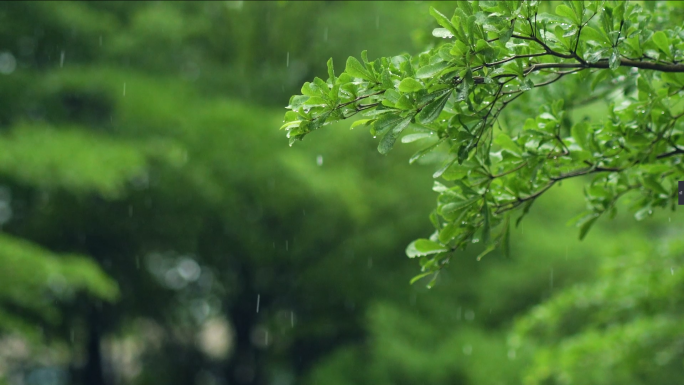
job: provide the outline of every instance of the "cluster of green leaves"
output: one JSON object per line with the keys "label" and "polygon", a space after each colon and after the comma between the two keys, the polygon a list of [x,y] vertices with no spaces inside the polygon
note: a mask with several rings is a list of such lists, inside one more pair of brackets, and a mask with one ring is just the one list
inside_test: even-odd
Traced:
{"label": "cluster of green leaves", "polygon": [[[614,218],[617,199],[632,191],[636,219],[643,219],[656,207],[676,207],[676,181],[683,177],[684,131],[679,120],[684,114],[680,103],[684,89],[684,45],[681,26],[669,26],[666,12],[650,13],[638,4],[622,1],[567,1],[553,6],[555,13],[540,12],[545,5],[535,1],[474,2],[460,2],[450,19],[432,7],[430,11],[440,26],[432,35],[450,40],[416,56],[404,55],[369,60],[365,51],[360,60],[350,56],[344,72],[336,76],[332,61],[328,61],[328,80],[317,78],[302,85],[301,94],[291,98],[282,128],[286,130],[291,145],[322,126],[360,114],[351,127],[368,126],[373,137],[380,137],[378,149],[383,155],[390,151],[400,136],[402,142],[424,141],[427,145],[410,158],[411,163],[438,149],[442,162],[435,176],[434,190],[439,193],[437,208],[429,215],[436,231],[427,239],[416,240],[407,247],[407,256],[419,258],[423,273],[413,280],[430,275],[433,282],[455,251],[471,243],[483,242],[485,248],[478,258],[500,246],[507,255],[512,210],[523,211],[515,221],[517,226],[536,198],[564,179],[589,175],[594,176],[585,189],[587,210],[570,222],[580,227],[580,240],[603,213]],[[611,103],[603,120],[573,122],[566,116],[563,99],[540,106],[537,116],[530,117],[523,124],[507,126],[500,117],[517,98],[540,87],[560,87],[562,78],[571,78],[590,95],[599,84],[612,80]]]}

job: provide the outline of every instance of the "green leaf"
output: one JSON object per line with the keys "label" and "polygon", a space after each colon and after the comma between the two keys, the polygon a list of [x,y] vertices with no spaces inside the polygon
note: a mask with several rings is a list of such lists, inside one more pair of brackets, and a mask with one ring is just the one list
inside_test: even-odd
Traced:
{"label": "green leaf", "polygon": [[352,129],[358,126],[367,125],[368,123],[369,122],[373,120],[374,119],[359,119],[351,124],[350,129]]}
{"label": "green leaf", "polygon": [[391,129],[391,128],[396,126],[405,119],[397,113],[388,113],[383,115],[379,118],[373,123],[373,130],[375,131],[375,135],[379,135],[379,136],[383,135]]}
{"label": "green leaf", "polygon": [[448,224],[439,231],[439,241],[445,244],[450,241],[459,233],[461,229],[460,225],[454,222]]}
{"label": "green leaf", "polygon": [[589,139],[588,136],[588,126],[585,122],[581,122],[574,125],[571,129],[571,134],[575,141],[582,149],[587,150],[588,146],[587,144]]}
{"label": "green leaf", "polygon": [[493,244],[489,244],[476,258],[477,261],[479,261],[486,255],[495,249],[496,245],[492,243]]}
{"label": "green leaf", "polygon": [[414,277],[410,280],[410,284],[412,285],[413,284],[417,281],[429,275],[433,274],[435,273],[431,271],[427,271],[429,272],[422,273]]}
{"label": "green leaf", "polygon": [[645,175],[643,179],[644,185],[653,191],[659,194],[668,195],[668,193],[657,180],[655,175]]}
{"label": "green leaf", "polygon": [[604,33],[600,32],[594,28],[590,26],[585,26],[582,30],[582,40],[587,41],[593,41],[601,44],[605,46],[610,46],[613,44]]}
{"label": "green leaf", "polygon": [[503,149],[509,152],[519,156],[521,155],[521,151],[518,145],[505,133],[501,133],[496,136],[494,142]]}
{"label": "green leaf", "polygon": [[287,128],[294,128],[300,125],[302,122],[301,120],[297,120],[295,121],[287,122],[280,127],[281,130]]}
{"label": "green leaf", "polygon": [[483,234],[482,237],[482,242],[485,244],[489,244],[491,239],[491,228],[490,221],[491,223],[490,214],[485,198],[481,213],[483,215],[484,219],[482,227]]}
{"label": "green leaf", "polygon": [[596,212],[591,214],[587,215],[580,219],[577,224],[580,228],[579,239],[582,240],[586,235],[594,223],[595,223],[599,216]]}
{"label": "green leaf", "polygon": [[431,241],[427,239],[419,239],[414,241],[407,246],[406,253],[409,258],[413,258],[443,252],[450,251],[442,245],[438,243]]}
{"label": "green leaf", "polygon": [[639,210],[635,213],[635,218],[637,221],[641,221],[642,220],[648,216],[652,214],[652,210],[650,206],[646,206]]}
{"label": "green leaf", "polygon": [[360,78],[367,80],[372,80],[371,74],[367,71],[363,65],[354,57],[350,56],[346,63],[346,67],[345,72],[355,77]]}
{"label": "green leaf", "polygon": [[422,139],[434,137],[434,134],[430,133],[417,133],[413,134],[410,134],[403,137],[402,136],[401,142],[404,143],[409,143],[417,141]]}
{"label": "green leaf", "polygon": [[440,114],[445,106],[452,92],[448,92],[448,93],[438,98],[427,105],[417,114],[416,119],[422,123],[426,124],[431,122],[438,118]]}
{"label": "green leaf", "polygon": [[435,149],[438,145],[442,143],[445,139],[441,139],[435,143],[417,152],[410,158],[409,163],[412,164],[419,159]]}
{"label": "green leaf", "polygon": [[441,211],[442,215],[452,213],[460,209],[464,208],[473,204],[482,198],[479,196],[472,198],[464,201],[448,203],[441,207]]}
{"label": "green leaf", "polygon": [[378,150],[382,155],[386,154],[393,148],[394,144],[401,133],[406,127],[410,122],[412,117],[410,116],[402,120],[397,124],[388,132],[384,135],[380,142],[378,146]]}
{"label": "green leaf", "polygon": [[469,48],[462,42],[458,40],[454,42],[454,44],[449,53],[454,56],[459,57],[464,56],[469,50]]}
{"label": "green leaf", "polygon": [[670,40],[664,31],[656,31],[652,36],[652,40],[661,51],[668,55],[669,58],[671,58],[672,54],[670,46]]}
{"label": "green leaf", "polygon": [[412,78],[406,78],[401,81],[401,82],[398,87],[399,91],[406,93],[410,93],[418,91],[424,89],[423,85],[419,82],[416,80]]}
{"label": "green leaf", "polygon": [[331,58],[327,61],[327,65],[329,78],[332,84],[334,84],[336,80],[334,72],[333,59]]}
{"label": "green leaf", "polygon": [[619,67],[621,62],[620,59],[620,55],[619,51],[617,47],[615,47],[612,51],[611,55],[609,59],[609,67],[611,70],[615,70]]}
{"label": "green leaf", "polygon": [[518,227],[521,221],[524,217],[529,211],[531,207],[535,200],[533,198],[532,200],[528,200],[524,205],[522,214],[521,215],[516,221],[516,228]]}
{"label": "green leaf", "polygon": [[561,4],[556,7],[556,14],[562,17],[572,20],[574,24],[578,25],[581,23],[578,19],[577,15],[574,10],[573,10],[569,7],[565,5]]}
{"label": "green leaf", "polygon": [[420,68],[416,71],[416,78],[421,79],[434,77],[435,75],[439,73],[448,66],[448,62],[440,62],[424,66]]}
{"label": "green leaf", "polygon": [[438,23],[440,25],[450,31],[453,35],[457,35],[457,32],[453,25],[446,16],[441,13],[433,7],[430,7],[429,11],[430,13],[435,19]]}

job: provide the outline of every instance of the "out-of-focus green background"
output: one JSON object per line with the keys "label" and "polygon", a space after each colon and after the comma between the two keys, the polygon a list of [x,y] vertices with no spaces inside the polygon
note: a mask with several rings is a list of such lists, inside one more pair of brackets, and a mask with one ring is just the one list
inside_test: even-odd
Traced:
{"label": "out-of-focus green background", "polygon": [[[684,376],[684,250],[681,212],[660,212],[638,223],[626,209],[614,221],[601,221],[583,242],[565,222],[583,209],[582,181],[568,181],[543,196],[514,233],[511,259],[495,253],[476,263],[477,244],[454,261],[433,289],[407,284],[419,267],[403,255],[405,245],[431,231],[427,216],[437,197],[431,190],[434,165],[407,165],[414,146],[404,145],[382,157],[368,132],[348,129],[348,124],[328,127],[290,148],[280,126],[289,97],[306,81],[325,72],[325,61],[332,56],[340,71],[346,58],[367,48],[370,57],[418,52],[440,41],[430,35],[436,24],[428,14],[429,2],[0,2],[0,384],[45,385],[191,384],[258,385],[426,384],[437,385],[574,384],[677,384]],[[600,118],[602,102],[572,112],[578,117]],[[436,8],[450,15],[455,5],[435,1]],[[522,113],[530,106],[511,106]]]}

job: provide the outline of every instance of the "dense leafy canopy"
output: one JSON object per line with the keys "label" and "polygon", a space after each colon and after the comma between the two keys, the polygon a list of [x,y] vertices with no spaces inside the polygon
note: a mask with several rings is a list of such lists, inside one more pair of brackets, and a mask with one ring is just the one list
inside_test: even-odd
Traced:
{"label": "dense leafy canopy", "polygon": [[[303,84],[302,94],[291,97],[283,126],[291,144],[325,125],[360,115],[351,127],[368,126],[372,135],[379,138],[378,152],[386,154],[400,138],[403,143],[422,141],[425,146],[410,158],[411,163],[425,157],[442,162],[434,174],[434,190],[439,193],[437,208],[429,216],[436,231],[428,238],[412,242],[406,250],[408,257],[419,258],[423,273],[415,278],[431,275],[434,279],[456,250],[465,248],[467,244],[480,242],[486,246],[477,259],[499,246],[508,253],[511,221],[517,225],[537,198],[565,179],[591,175],[585,189],[587,209],[571,221],[578,226],[581,240],[600,216],[615,217],[617,200],[626,195],[631,196],[636,219],[643,219],[657,207],[676,208],[676,181],[683,179],[684,127],[679,120],[684,114],[681,104],[684,88],[684,44],[681,27],[672,25],[661,5],[619,1],[570,1],[544,4],[536,1],[460,2],[450,18],[431,7],[430,12],[440,26],[432,34],[448,40],[417,56],[403,55],[370,60],[365,50],[360,60],[349,56],[344,72],[336,74],[332,60],[328,61],[328,77]],[[573,120],[567,110],[602,98],[608,101],[605,112],[599,119]],[[525,94],[538,92],[538,88],[552,88],[557,96],[533,107],[533,115],[521,116],[509,111],[525,103]],[[514,218],[514,210],[523,212]],[[572,96],[572,89],[582,91]]]}

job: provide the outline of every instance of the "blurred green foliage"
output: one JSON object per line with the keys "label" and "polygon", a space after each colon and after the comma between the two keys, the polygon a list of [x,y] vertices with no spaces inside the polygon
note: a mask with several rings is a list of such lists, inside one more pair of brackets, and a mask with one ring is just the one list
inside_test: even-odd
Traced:
{"label": "blurred green foliage", "polygon": [[[610,320],[639,340],[640,330],[657,333],[657,344],[624,350],[619,373],[627,384],[651,373],[648,361],[636,362],[640,354],[656,356],[668,369],[645,379],[668,385],[682,370],[675,343],[682,333],[662,319],[677,319],[677,296],[667,303],[667,290],[677,290],[679,248],[661,249],[661,239],[684,222],[678,216],[659,213],[636,224],[620,212],[613,223],[599,225],[579,244],[564,219],[584,206],[581,181],[567,181],[541,198],[513,234],[510,259],[496,252],[479,262],[474,259],[484,248],[478,243],[458,256],[433,289],[408,284],[415,267],[404,255],[404,244],[432,228],[424,213],[435,204],[429,156],[410,166],[405,160],[420,147],[410,142],[381,157],[371,135],[339,125],[317,132],[317,138],[290,149],[274,128],[282,123],[282,105],[304,80],[326,73],[325,60],[332,56],[337,63],[366,48],[371,55],[416,54],[442,41],[429,33],[436,25],[423,2],[6,2],[0,4],[0,340],[0,383],[13,384],[374,384],[531,384],[586,370],[577,352],[599,355],[613,346],[600,332]],[[654,290],[640,297],[635,285],[633,309],[611,304],[610,292],[629,285],[616,263],[641,263],[649,269],[631,269],[634,279]],[[574,313],[571,299],[587,292],[605,313]],[[531,98],[508,117],[512,123],[538,108]],[[575,119],[596,115],[596,104],[574,108]],[[612,379],[606,363],[586,380]],[[454,3],[432,2],[442,12],[453,12]],[[550,88],[544,97],[558,98]]]}

